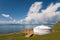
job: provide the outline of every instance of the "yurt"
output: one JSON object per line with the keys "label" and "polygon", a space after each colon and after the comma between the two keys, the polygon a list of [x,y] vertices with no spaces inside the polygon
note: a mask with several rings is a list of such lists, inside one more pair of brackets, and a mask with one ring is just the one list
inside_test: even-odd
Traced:
{"label": "yurt", "polygon": [[51,27],[43,25],[39,25],[41,26],[34,27],[33,30],[34,34],[38,35],[42,35],[51,33],[52,31]]}

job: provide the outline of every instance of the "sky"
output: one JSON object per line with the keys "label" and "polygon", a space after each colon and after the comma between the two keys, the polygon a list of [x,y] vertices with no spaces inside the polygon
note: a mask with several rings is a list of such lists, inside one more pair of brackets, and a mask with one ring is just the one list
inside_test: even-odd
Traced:
{"label": "sky", "polygon": [[[20,24],[42,24],[42,23],[51,23],[52,22],[52,23],[55,23],[56,21],[60,20],[59,18],[60,18],[60,16],[58,18],[57,15],[59,15],[60,12],[60,4],[59,4],[60,3],[60,0],[0,0],[0,25],[1,23],[20,23]],[[32,8],[32,5],[36,5],[38,8],[36,8],[34,7]],[[52,8],[52,9],[49,9],[49,6],[51,6],[52,5],[52,7],[50,7],[50,8]],[[45,15],[44,15],[45,11],[47,11]],[[33,13],[30,12],[32,9]],[[48,11],[51,11],[51,12],[48,12]],[[56,11],[59,11],[59,12],[56,12]],[[55,14],[53,12],[56,12]],[[54,6],[55,4],[56,6]],[[58,20],[56,20],[57,18]],[[49,15],[49,16],[46,16]],[[54,10],[56,10],[54,11]],[[47,18],[47,17],[49,17]],[[45,19],[47,19],[45,20]],[[39,5],[39,6],[38,5]],[[57,6],[57,7],[56,7]],[[53,8],[54,7],[54,8]],[[53,10],[54,9],[54,10]],[[33,10],[34,10],[34,11]],[[38,14],[39,13],[39,14]],[[51,15],[52,15],[52,16]],[[51,17],[50,16],[51,16]],[[45,18],[44,17],[45,17]],[[54,19],[54,20],[53,20]]]}

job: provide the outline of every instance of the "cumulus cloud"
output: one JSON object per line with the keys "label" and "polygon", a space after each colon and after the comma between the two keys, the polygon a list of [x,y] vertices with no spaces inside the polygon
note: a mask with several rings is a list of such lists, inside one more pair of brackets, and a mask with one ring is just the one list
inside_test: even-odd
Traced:
{"label": "cumulus cloud", "polygon": [[0,24],[19,24],[19,21],[18,21],[14,19],[14,20],[5,21],[1,20],[0,19]]}
{"label": "cumulus cloud", "polygon": [[12,19],[12,17],[8,14],[1,14],[3,17]]}
{"label": "cumulus cloud", "polygon": [[60,7],[60,3],[56,3],[56,4],[51,3],[45,10],[41,10],[40,14],[39,11],[42,7],[42,2],[36,2],[33,4],[32,5],[29,10],[26,18],[21,20],[22,24],[23,23],[29,24],[32,20],[35,20],[31,23],[36,24],[40,24],[41,23],[45,24],[52,23],[56,22],[60,20],[60,11],[58,11],[56,10]]}
{"label": "cumulus cloud", "polygon": [[19,24],[19,21],[18,21],[14,19],[8,14],[1,14],[3,17],[11,19],[11,20],[6,21],[0,20],[0,24]]}
{"label": "cumulus cloud", "polygon": [[[56,4],[51,3],[48,7],[47,5],[47,8],[43,10],[44,9],[40,9],[43,7],[42,3],[44,2],[35,2],[34,5],[33,3],[29,9],[28,13],[24,19],[18,20],[13,19],[14,20],[6,21],[0,21],[0,23],[5,23],[10,24],[8,23],[19,24],[46,24],[50,23],[51,24],[55,23],[60,20],[60,11],[57,11],[60,6],[60,3],[54,3]],[[12,19],[13,18],[8,14],[2,14],[3,17]],[[39,14],[39,9],[41,12]]]}

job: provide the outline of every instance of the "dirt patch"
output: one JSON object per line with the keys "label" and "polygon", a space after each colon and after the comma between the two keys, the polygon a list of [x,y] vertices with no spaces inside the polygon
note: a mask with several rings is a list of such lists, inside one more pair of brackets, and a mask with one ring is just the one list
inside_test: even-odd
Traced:
{"label": "dirt patch", "polygon": [[30,37],[34,34],[33,30],[30,29],[26,29],[21,32],[25,34],[25,37],[29,38]]}

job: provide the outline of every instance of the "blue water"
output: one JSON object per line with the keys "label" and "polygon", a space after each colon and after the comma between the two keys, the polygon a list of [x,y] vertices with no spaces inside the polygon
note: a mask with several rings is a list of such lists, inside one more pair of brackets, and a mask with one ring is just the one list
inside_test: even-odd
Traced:
{"label": "blue water", "polygon": [[[39,26],[39,24],[37,25],[38,24],[33,25],[35,24],[27,25],[29,24],[25,25],[27,24],[0,24],[0,34],[6,34],[15,32],[19,32],[24,29],[28,28],[32,28],[36,26]],[[52,26],[50,24],[47,26]]]}

